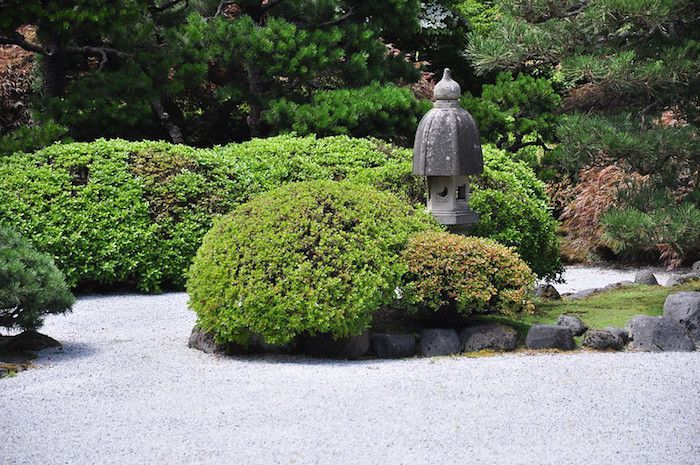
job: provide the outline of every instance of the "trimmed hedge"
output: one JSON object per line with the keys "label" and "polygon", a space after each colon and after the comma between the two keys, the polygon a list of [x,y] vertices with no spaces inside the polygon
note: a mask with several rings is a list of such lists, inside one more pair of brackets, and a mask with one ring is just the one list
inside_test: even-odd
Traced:
{"label": "trimmed hedge", "polygon": [[74,299],[65,282],[63,274],[58,270],[50,257],[37,251],[28,241],[6,227],[0,227],[0,327],[28,329],[35,329],[41,326],[45,315],[50,314],[64,313],[71,310]]}
{"label": "trimmed hedge", "polygon": [[398,256],[413,233],[441,228],[424,209],[412,207],[391,194],[378,191],[370,186],[346,182],[315,181],[290,184],[260,195],[219,220],[205,237],[193,263],[187,285],[191,308],[197,312],[199,327],[215,336],[218,343],[235,343],[247,345],[254,334],[270,344],[285,344],[301,333],[319,333],[342,337],[360,334],[369,327],[374,312],[395,299],[394,295],[404,270]]}
{"label": "trimmed hedge", "polygon": [[419,234],[411,239],[401,258],[409,270],[404,277],[404,299],[410,308],[434,311],[455,311],[465,318],[473,313],[495,312],[509,316],[535,310],[527,295],[535,281],[535,275],[513,250],[492,240],[431,231]]}
{"label": "trimmed hedge", "polygon": [[[6,224],[32,240],[37,249],[51,255],[71,286],[94,283],[106,284],[127,283],[146,291],[184,287],[186,272],[214,216],[228,212],[257,194],[277,187],[285,183],[321,179],[369,183],[380,189],[392,190],[415,202],[422,201],[423,181],[411,175],[411,152],[375,139],[357,139],[341,136],[327,138],[281,136],[211,149],[199,149],[160,142],[131,142],[116,140],[53,145],[33,154],[15,154],[4,158],[0,166],[0,224]],[[483,217],[476,233],[516,246],[521,255],[540,276],[551,276],[559,269],[553,218],[549,217],[543,187],[526,166],[509,160],[503,151],[486,149],[486,174],[473,188],[473,206]]]}

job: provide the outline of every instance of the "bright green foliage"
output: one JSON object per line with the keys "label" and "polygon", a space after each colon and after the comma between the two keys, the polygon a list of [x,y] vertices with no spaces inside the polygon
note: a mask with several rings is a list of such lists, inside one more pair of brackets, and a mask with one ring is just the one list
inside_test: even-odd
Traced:
{"label": "bright green foliage", "polygon": [[543,78],[535,78],[520,73],[515,80],[509,71],[498,74],[495,84],[487,84],[482,87],[482,93],[479,98],[466,94],[460,101],[462,106],[472,114],[476,121],[483,137],[500,148],[515,152],[529,145],[535,145],[546,147],[547,143],[552,141],[556,127],[557,119],[554,113],[560,103],[561,99],[554,89],[550,81]]}
{"label": "bright green foliage", "polygon": [[369,186],[344,182],[316,181],[291,184],[260,195],[219,220],[205,237],[192,266],[187,286],[190,297],[190,307],[197,312],[199,325],[203,330],[213,333],[219,342],[248,343],[252,335],[260,336],[268,343],[285,343],[302,333],[329,333],[336,337],[356,335],[367,329],[376,310],[394,300],[394,293],[406,268],[399,262],[399,254],[413,233],[440,227],[423,210],[414,208],[390,194],[379,192]]}
{"label": "bright green foliage", "polygon": [[[557,222],[550,213],[549,199],[545,192],[545,186],[525,162],[514,160],[511,154],[486,144],[483,148],[485,165],[483,174],[473,178],[471,188],[470,207],[481,216],[473,232],[476,235],[493,239],[505,245],[515,247],[518,253],[533,271],[541,278],[557,279],[563,270],[559,255],[559,246],[556,234]],[[350,179],[373,184],[382,189],[387,189],[418,204],[425,204],[425,183],[420,177],[412,176],[411,153],[407,150],[403,161],[390,161],[384,166],[362,171]]]}
{"label": "bright green foliage", "polygon": [[495,312],[511,316],[524,312],[531,312],[534,308],[528,297],[528,293],[534,285],[535,275],[513,250],[492,240],[437,232],[426,232],[413,237],[402,255],[402,259],[408,268],[403,285],[404,298],[410,306],[433,311],[452,310],[465,317],[475,313]]}
{"label": "bright green foliage", "polygon": [[397,87],[393,85],[381,86],[377,82],[369,86],[355,89],[344,89],[318,92],[314,94],[311,102],[307,104],[297,104],[284,98],[271,103],[270,108],[265,115],[266,122],[275,128],[275,132],[294,132],[300,135],[315,134],[319,136],[342,134],[354,136],[372,136],[406,145],[412,142],[419,119],[431,108],[429,101],[418,101],[409,89]]}
{"label": "bright green foliage", "polygon": [[6,227],[0,227],[0,327],[16,329],[35,329],[41,326],[44,315],[69,312],[74,301],[62,274],[56,267],[50,256],[38,252],[28,241]]}
{"label": "bright green foliage", "polygon": [[9,156],[0,166],[0,222],[12,225],[23,234],[32,238],[38,249],[53,256],[71,286],[88,283],[131,283],[146,291],[159,290],[162,286],[180,288],[184,285],[184,272],[188,268],[205,232],[211,227],[212,216],[227,212],[253,195],[289,182],[317,179],[343,179],[367,169],[381,166],[407,156],[404,151],[379,141],[338,137],[322,139],[283,136],[204,150],[158,142],[101,141],[51,146],[35,154]]}
{"label": "bright green foliage", "polygon": [[472,189],[470,205],[481,216],[473,231],[477,235],[493,239],[504,245],[515,247],[520,256],[538,276],[555,280],[563,270],[559,255],[559,246],[556,234],[557,222],[550,213],[549,200],[545,192],[545,186],[524,162],[513,160],[506,152],[486,146],[484,156],[484,173],[475,179]]}
{"label": "bright green foliage", "polygon": [[[334,180],[349,179],[399,193],[407,200],[422,204],[425,191],[422,179],[411,175],[411,152],[378,140],[354,139],[342,136],[325,138],[280,136],[206,150],[155,142],[100,141],[51,146],[34,154],[17,154],[5,158],[0,166],[0,221],[32,239],[38,249],[53,256],[71,286],[87,283],[129,283],[148,291],[184,286],[184,274],[214,216],[227,212],[258,193],[268,191],[286,183],[321,179]],[[560,268],[554,235],[555,223],[548,214],[546,197],[542,185],[526,165],[512,161],[501,151],[487,147],[485,151],[487,170],[473,185],[472,205],[483,216],[476,233],[516,247],[520,254],[538,275],[553,277]]]}
{"label": "bright green foliage", "polygon": [[659,256],[668,264],[675,267],[683,263],[690,264],[700,258],[700,201],[678,203],[666,193],[657,191],[647,192],[635,192],[626,202],[624,208],[614,208],[605,213],[601,219],[605,234],[605,238],[610,244],[614,251],[634,260],[645,259],[654,259]]}
{"label": "bright green foliage", "polygon": [[66,137],[67,132],[67,128],[59,125],[52,121],[47,121],[46,123],[29,126],[23,126],[8,133],[0,136],[0,157],[17,152],[32,152],[38,150],[56,142],[70,142],[70,139]]}

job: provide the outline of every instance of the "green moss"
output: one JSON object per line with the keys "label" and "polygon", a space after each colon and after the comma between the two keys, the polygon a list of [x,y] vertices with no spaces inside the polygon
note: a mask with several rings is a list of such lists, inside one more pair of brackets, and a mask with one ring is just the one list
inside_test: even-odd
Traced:
{"label": "green moss", "polygon": [[526,315],[516,320],[503,317],[489,316],[478,317],[471,320],[472,323],[483,322],[498,322],[512,326],[518,331],[520,338],[524,338],[530,326],[534,324],[554,324],[561,314],[567,314],[574,315],[582,319],[590,328],[601,329],[607,327],[624,327],[633,316],[642,314],[644,315],[659,316],[663,314],[663,307],[666,297],[670,294],[683,291],[700,291],[700,280],[672,287],[633,285],[625,288],[609,290],[578,301],[536,301],[536,312],[532,315]]}

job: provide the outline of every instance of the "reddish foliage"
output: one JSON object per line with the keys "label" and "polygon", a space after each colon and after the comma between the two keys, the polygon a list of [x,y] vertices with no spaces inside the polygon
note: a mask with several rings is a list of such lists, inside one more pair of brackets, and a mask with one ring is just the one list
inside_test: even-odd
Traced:
{"label": "reddish foliage", "polygon": [[644,183],[649,178],[634,172],[630,172],[617,164],[602,167],[596,166],[582,170],[579,175],[579,182],[573,189],[574,199],[565,206],[560,217],[563,232],[567,235],[563,251],[572,260],[586,260],[589,254],[605,247],[602,228],[599,221],[602,214],[615,205],[617,194],[621,189],[629,189]]}

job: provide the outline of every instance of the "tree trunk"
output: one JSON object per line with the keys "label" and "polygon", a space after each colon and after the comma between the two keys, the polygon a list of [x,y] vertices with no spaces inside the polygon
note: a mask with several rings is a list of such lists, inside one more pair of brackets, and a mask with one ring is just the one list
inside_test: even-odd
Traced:
{"label": "tree trunk", "polygon": [[178,144],[184,144],[185,142],[180,128],[172,120],[170,116],[164,107],[160,97],[156,97],[151,100],[152,108],[167,131],[173,143]]}
{"label": "tree trunk", "polygon": [[56,97],[62,95],[65,89],[66,81],[66,56],[63,52],[60,43],[57,41],[51,40],[46,43],[44,47],[48,52],[42,56],[41,66],[42,78],[42,89],[45,97]]}
{"label": "tree trunk", "polygon": [[251,134],[251,138],[261,137],[262,117],[262,98],[264,91],[264,83],[263,85],[260,69],[256,66],[252,65],[247,67],[247,73],[250,97],[249,104],[250,108],[250,112],[246,119]]}

